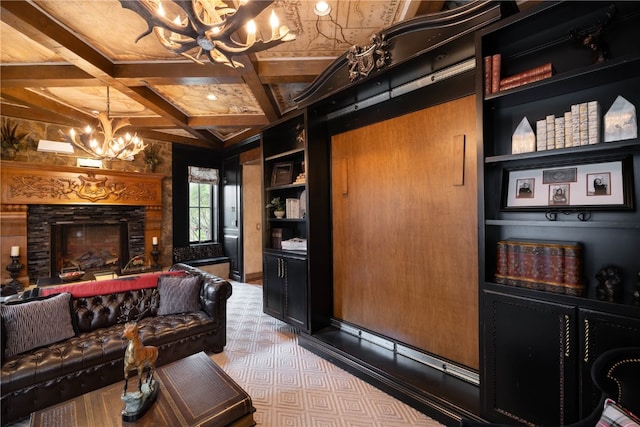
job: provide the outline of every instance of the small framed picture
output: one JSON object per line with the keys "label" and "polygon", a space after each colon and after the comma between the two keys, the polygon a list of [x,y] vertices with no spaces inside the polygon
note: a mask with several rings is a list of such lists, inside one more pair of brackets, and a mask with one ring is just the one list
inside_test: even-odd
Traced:
{"label": "small framed picture", "polygon": [[555,184],[549,185],[548,200],[548,206],[565,206],[570,205],[570,188],[569,184]]}
{"label": "small framed picture", "polygon": [[516,182],[517,190],[516,198],[528,198],[526,199],[534,198],[535,182],[535,178],[525,178],[521,179],[517,179]]}
{"label": "small framed picture", "polygon": [[596,210],[617,210],[634,209],[633,190],[633,162],[630,156],[620,156],[596,163],[558,165],[541,168],[532,168],[504,169],[502,196],[502,211],[518,210],[543,211],[556,208],[560,209],[573,208]]}
{"label": "small framed picture", "polygon": [[606,196],[611,195],[611,174],[608,172],[599,173],[587,174],[587,196]]}
{"label": "small framed picture", "polygon": [[293,167],[293,162],[285,162],[281,163],[277,163],[273,165],[271,181],[271,185],[272,187],[291,184],[292,183]]}

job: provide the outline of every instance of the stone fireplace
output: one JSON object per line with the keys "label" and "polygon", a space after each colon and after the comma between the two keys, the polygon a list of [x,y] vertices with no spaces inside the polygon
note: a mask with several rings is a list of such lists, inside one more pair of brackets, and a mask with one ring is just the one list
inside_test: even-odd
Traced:
{"label": "stone fireplace", "polygon": [[130,258],[137,255],[144,255],[145,208],[137,206],[101,205],[32,205],[28,206],[27,221],[28,272],[30,277],[53,277],[64,268],[76,268],[90,272],[111,270],[116,272],[124,268]]}
{"label": "stone fireplace", "polygon": [[88,271],[121,270],[133,256],[143,255],[147,260],[154,238],[162,237],[162,175],[98,169],[94,170],[68,166],[31,164],[2,160],[0,172],[0,219],[2,223],[0,253],[6,259],[13,245],[20,248],[20,261],[25,266],[17,280],[25,285],[34,284],[40,277],[55,277],[62,268],[75,267]]}

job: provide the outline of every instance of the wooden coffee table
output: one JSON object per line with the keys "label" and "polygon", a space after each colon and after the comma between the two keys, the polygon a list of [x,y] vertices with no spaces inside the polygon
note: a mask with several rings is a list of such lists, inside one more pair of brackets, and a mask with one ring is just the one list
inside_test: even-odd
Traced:
{"label": "wooden coffee table", "polygon": [[[143,417],[134,422],[123,422],[121,412],[123,405],[121,397],[125,381],[105,387],[31,414],[31,426],[36,427],[59,426],[110,426],[142,426],[146,427],[169,426],[230,426],[237,427],[254,426],[253,414],[254,410],[251,399],[244,390],[203,352],[196,354],[158,368],[154,377],[160,384],[158,399]],[[131,392],[137,386],[137,379],[131,378],[129,386]]]}

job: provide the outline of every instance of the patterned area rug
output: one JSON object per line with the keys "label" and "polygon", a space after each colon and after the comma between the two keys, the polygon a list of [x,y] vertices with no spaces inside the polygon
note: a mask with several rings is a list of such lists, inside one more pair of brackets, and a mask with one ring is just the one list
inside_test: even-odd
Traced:
{"label": "patterned area rug", "polygon": [[262,308],[262,286],[233,282],[233,296],[228,300],[227,325],[227,344],[223,353],[210,356],[251,396],[256,411],[254,418],[258,426],[267,427],[382,426],[387,427],[410,426],[442,426],[438,422],[297,345],[297,331],[286,324],[263,313]]}

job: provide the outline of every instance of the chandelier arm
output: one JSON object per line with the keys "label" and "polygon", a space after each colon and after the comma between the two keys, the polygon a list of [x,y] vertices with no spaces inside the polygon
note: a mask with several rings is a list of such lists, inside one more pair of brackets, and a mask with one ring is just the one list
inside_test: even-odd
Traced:
{"label": "chandelier arm", "polygon": [[233,68],[244,68],[243,64],[233,60],[231,55],[228,55],[218,49],[214,49],[209,51],[205,51],[206,56],[209,58],[210,62],[215,63],[220,63],[229,66]]}
{"label": "chandelier arm", "polygon": [[158,15],[156,11],[156,4],[147,0],[139,0],[135,1],[125,0],[120,0],[121,6],[124,8],[132,10],[145,20],[148,26],[148,30],[138,36],[137,41],[151,33],[154,27],[159,27],[178,34],[195,39],[199,36],[197,32],[192,26],[185,26],[178,24],[167,18]]}
{"label": "chandelier arm", "polygon": [[198,42],[192,39],[186,40],[170,40],[166,38],[163,32],[166,30],[156,27],[152,30],[164,48],[176,54],[181,54],[194,48],[198,46]]}
{"label": "chandelier arm", "polygon": [[[196,7],[199,2],[198,0],[173,0],[184,12],[186,14],[189,25],[196,33],[194,39],[198,37],[198,35],[205,33],[205,31],[213,29],[217,27],[219,28],[225,26],[226,20],[221,17],[221,13],[217,10],[212,11],[218,18],[220,22],[212,23],[206,23],[200,18],[196,12]],[[226,8],[231,11],[235,11],[234,9]],[[207,12],[211,12],[209,8],[207,8]]]}
{"label": "chandelier arm", "polygon": [[[60,131],[67,141],[80,150],[93,158],[108,160],[118,159],[123,160],[130,160],[137,154],[147,148],[142,139],[138,138],[136,134],[129,138],[118,138],[115,134],[124,127],[130,126],[130,122],[127,118],[109,119],[105,111],[97,114],[98,122],[98,126],[82,133],[78,133],[73,130],[66,134]],[[97,141],[96,134],[100,134],[102,138],[101,142]]]}
{"label": "chandelier arm", "polygon": [[[274,0],[260,0],[243,2],[236,9],[227,6],[225,0],[172,0],[173,4],[184,12],[188,21],[185,25],[184,15],[175,22],[156,13],[156,3],[151,0],[132,1],[128,0],[120,0],[121,5],[137,13],[147,22],[148,31],[140,35],[136,41],[153,32],[163,47],[175,54],[181,55],[197,63],[203,64],[197,58],[205,55],[212,63],[221,63],[234,67],[244,67],[241,63],[232,60],[232,56],[237,54],[258,52],[296,38],[286,26],[272,27],[269,41],[255,40],[254,33],[242,43],[236,40],[238,31],[272,4]],[[196,55],[187,52],[200,47]]]}
{"label": "chandelier arm", "polygon": [[70,135],[66,134],[60,130],[57,131],[65,138],[67,142],[71,143],[74,146],[78,148],[87,154],[93,157],[98,157],[95,152],[94,152],[85,146],[82,142],[77,140],[79,134],[75,134],[75,137],[72,138]]}
{"label": "chandelier arm", "polygon": [[197,64],[202,65],[206,64],[205,63],[196,58],[199,57],[203,52],[201,48],[198,53],[194,56],[190,55],[187,53],[180,53],[182,56],[192,61]]}
{"label": "chandelier arm", "polygon": [[225,39],[229,40],[232,34],[233,34],[255,17],[257,16],[265,9],[273,3],[273,1],[250,1],[239,6],[236,12],[233,16],[233,19],[227,19],[228,25],[226,25],[222,31],[216,34],[216,38]]}
{"label": "chandelier arm", "polygon": [[281,43],[283,38],[287,36],[285,33],[276,39],[272,39],[268,41],[258,40],[254,43],[250,45],[241,44],[229,38],[230,44],[222,40],[218,40],[216,44],[216,48],[221,51],[232,54],[243,53],[251,53],[261,51],[275,46]]}

